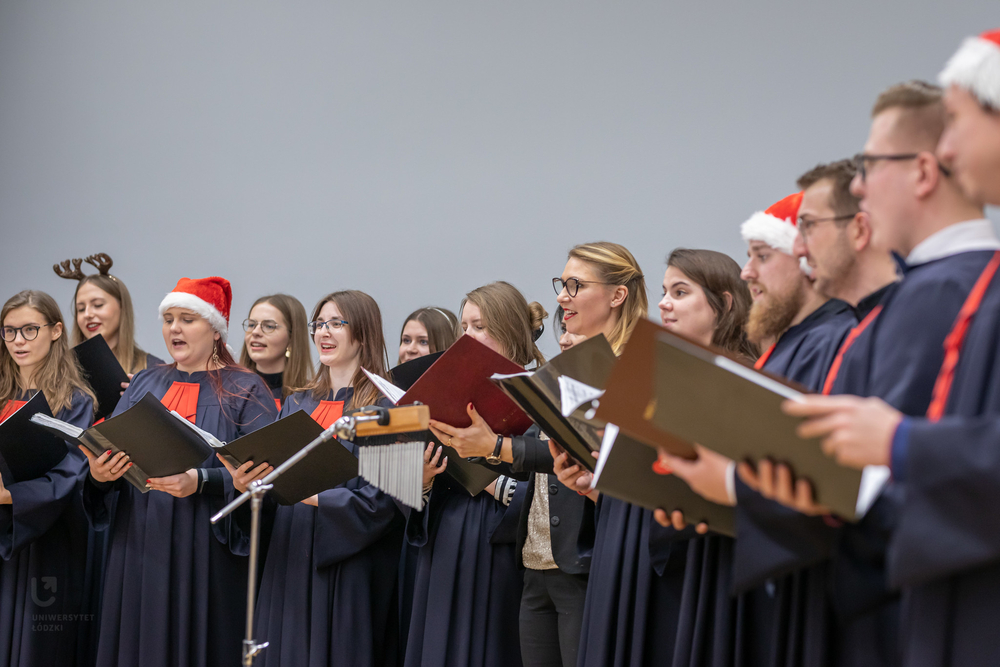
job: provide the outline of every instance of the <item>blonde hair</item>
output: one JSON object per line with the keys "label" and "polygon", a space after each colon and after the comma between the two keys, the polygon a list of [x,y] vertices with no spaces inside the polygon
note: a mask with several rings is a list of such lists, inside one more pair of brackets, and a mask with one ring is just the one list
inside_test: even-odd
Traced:
{"label": "blonde hair", "polygon": [[[362,367],[375,375],[389,380],[388,367],[388,358],[383,331],[381,314],[377,302],[366,293],[356,290],[341,290],[322,297],[314,309],[311,320],[316,321],[324,305],[329,302],[335,303],[343,319],[348,322],[348,332],[353,340],[358,342],[361,348],[360,364],[351,382],[354,393],[349,405],[344,408],[358,408],[377,403],[382,394],[363,372]],[[320,364],[312,382],[306,389],[310,390],[315,398],[323,400],[332,390],[329,372]]]}
{"label": "blonde hair", "polygon": [[483,324],[492,339],[498,343],[508,359],[522,366],[526,366],[533,361],[540,367],[546,361],[534,342],[544,328],[544,322],[548,315],[543,306],[537,302],[528,303],[523,295],[512,285],[503,281],[497,281],[475,289],[468,293],[461,303],[459,313],[469,301],[479,307]]}
{"label": "blonde hair", "polygon": [[620,312],[617,322],[608,336],[608,341],[616,355],[621,354],[637,322],[648,316],[648,301],[643,273],[633,255],[622,245],[603,241],[577,245],[570,249],[568,256],[587,262],[594,266],[600,280],[614,286],[624,286],[627,290],[625,301],[619,306]]}
{"label": "blonde hair", "polygon": [[[309,385],[313,378],[313,372],[306,312],[300,301],[293,296],[282,294],[275,294],[258,298],[252,305],[249,312],[259,304],[266,303],[273,306],[282,314],[289,332],[289,354],[282,377],[282,396],[286,397],[298,388]],[[249,354],[244,341],[240,361],[241,365],[254,372],[258,372],[256,364]]]}
{"label": "blonde hair", "polygon": [[[76,357],[70,349],[67,335],[62,335],[52,342],[49,352],[31,378],[36,387],[43,392],[53,415],[71,406],[74,392],[79,391],[91,399],[96,410],[96,398],[92,390],[83,378],[82,370]],[[10,298],[0,311],[0,326],[11,311],[23,307],[30,307],[39,312],[45,320],[44,324],[64,324],[62,314],[55,300],[49,295],[41,291],[25,290]],[[0,401],[5,403],[29,389],[23,382],[17,365],[4,344],[0,353]]]}

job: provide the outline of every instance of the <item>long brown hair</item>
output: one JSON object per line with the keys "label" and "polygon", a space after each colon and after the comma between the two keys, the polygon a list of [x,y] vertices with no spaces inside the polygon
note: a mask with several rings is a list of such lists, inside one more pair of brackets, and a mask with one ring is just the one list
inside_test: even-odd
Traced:
{"label": "long brown hair", "polygon": [[533,361],[540,367],[546,361],[534,342],[544,328],[544,322],[548,315],[543,306],[537,302],[528,303],[520,291],[507,282],[497,281],[472,290],[466,296],[461,303],[459,311],[463,310],[466,302],[471,302],[479,307],[483,323],[491,338],[497,342],[508,359],[522,366],[526,366]]}
{"label": "long brown hair", "polygon": [[400,334],[400,342],[406,326],[410,321],[419,321],[427,330],[429,353],[444,351],[454,343],[461,334],[460,322],[454,313],[447,309],[436,307],[424,307],[416,310],[405,319]]}
{"label": "long brown hair", "polygon": [[[324,305],[332,301],[339,310],[342,317],[348,322],[348,334],[361,346],[360,365],[351,382],[354,393],[349,407],[362,407],[376,403],[382,394],[363,372],[362,368],[380,377],[388,379],[388,357],[384,338],[381,313],[376,301],[366,293],[356,290],[343,290],[329,294],[321,299],[313,310],[311,321],[317,320]],[[312,383],[307,387],[316,399],[324,399],[332,389],[329,371],[320,363]]]}
{"label": "long brown hair", "polygon": [[[76,317],[78,292],[83,285],[90,283],[106,293],[118,302],[120,310],[118,337],[117,343],[113,351],[122,368],[129,373],[135,373],[147,367],[147,353],[135,343],[135,319],[133,306],[130,294],[124,282],[108,272],[114,263],[108,255],[102,253],[88,257],[84,260],[73,259],[74,269],[68,270],[69,260],[53,267],[58,276],[65,278],[78,280],[70,310],[73,315],[72,344],[77,345],[86,340]],[[80,269],[83,260],[99,269],[99,274],[84,275]]]}
{"label": "long brown hair", "polygon": [[623,350],[637,322],[641,319],[648,317],[648,302],[644,277],[640,268],[634,257],[623,245],[603,241],[577,245],[570,249],[569,256],[589,263],[593,265],[601,281],[616,286],[624,286],[627,290],[626,300],[621,304],[619,318],[608,337],[608,341],[616,355]]}
{"label": "long brown hair", "polygon": [[[44,394],[53,415],[71,406],[74,392],[79,391],[90,397],[96,410],[96,398],[91,388],[85,381],[77,359],[70,349],[61,312],[55,300],[48,293],[32,290],[25,290],[8,299],[0,311],[0,326],[11,311],[23,307],[30,307],[39,312],[45,321],[39,324],[63,324],[63,334],[53,341],[47,356],[32,376],[32,382]],[[29,389],[22,381],[19,368],[4,344],[0,353],[0,402],[4,403]]]}
{"label": "long brown hair", "polygon": [[[741,268],[730,256],[711,250],[678,248],[672,251],[667,260],[667,266],[676,268],[702,288],[709,304],[715,313],[716,323],[712,339],[713,344],[735,354],[751,360],[756,359],[759,353],[757,346],[748,340],[746,326],[753,299],[747,285],[740,277]],[[731,296],[731,304],[725,297],[726,293]]]}
{"label": "long brown hair", "polygon": [[[289,354],[282,377],[282,396],[286,397],[298,388],[305,387],[312,381],[313,371],[306,311],[300,301],[292,296],[284,294],[275,294],[258,298],[252,305],[249,312],[259,304],[266,303],[273,306],[282,314],[289,331]],[[253,372],[257,372],[256,364],[249,354],[245,342],[240,354],[240,364]]]}

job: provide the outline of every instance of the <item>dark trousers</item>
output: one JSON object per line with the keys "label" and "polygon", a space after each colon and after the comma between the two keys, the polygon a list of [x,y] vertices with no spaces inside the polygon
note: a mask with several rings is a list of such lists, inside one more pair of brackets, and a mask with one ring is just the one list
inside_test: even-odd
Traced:
{"label": "dark trousers", "polygon": [[542,570],[525,569],[519,619],[521,653],[524,667],[576,667],[587,584],[587,575],[574,575],[565,573],[558,569]]}

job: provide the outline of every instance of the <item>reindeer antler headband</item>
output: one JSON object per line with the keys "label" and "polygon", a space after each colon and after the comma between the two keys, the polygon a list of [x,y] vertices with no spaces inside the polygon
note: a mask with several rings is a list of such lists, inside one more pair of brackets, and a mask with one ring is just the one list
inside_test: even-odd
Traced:
{"label": "reindeer antler headband", "polygon": [[[53,265],[53,269],[57,275],[65,279],[78,280],[82,280],[86,277],[81,268],[84,261],[98,269],[99,275],[107,276],[117,282],[117,279],[109,273],[110,270],[113,265],[113,260],[105,253],[99,253],[88,256],[84,259],[76,258],[64,260],[63,262]],[[73,268],[69,269],[72,263]]]}

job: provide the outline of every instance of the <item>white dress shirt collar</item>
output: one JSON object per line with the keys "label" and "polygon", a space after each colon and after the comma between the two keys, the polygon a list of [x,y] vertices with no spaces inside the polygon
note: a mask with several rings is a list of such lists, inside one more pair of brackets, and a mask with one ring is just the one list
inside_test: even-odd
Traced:
{"label": "white dress shirt collar", "polygon": [[989,220],[984,218],[953,224],[933,234],[917,245],[905,259],[907,266],[914,266],[961,253],[982,250],[1000,250],[1000,243]]}

